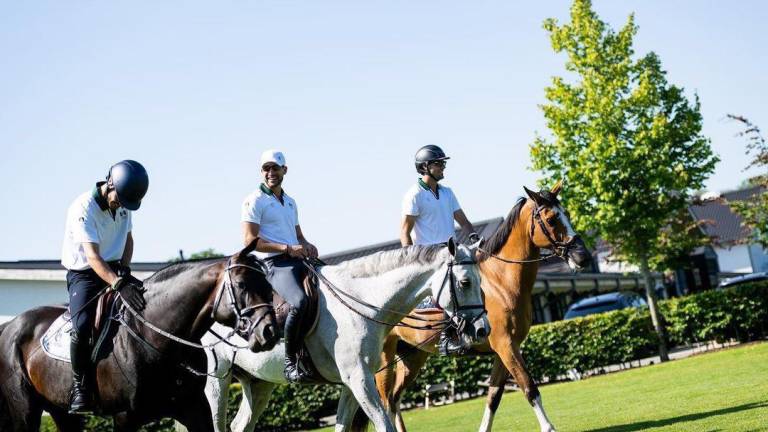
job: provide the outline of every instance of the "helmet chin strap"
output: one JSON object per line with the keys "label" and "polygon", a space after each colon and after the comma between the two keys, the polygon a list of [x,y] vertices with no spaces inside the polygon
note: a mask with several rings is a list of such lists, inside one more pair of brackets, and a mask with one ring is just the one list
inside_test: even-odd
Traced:
{"label": "helmet chin strap", "polygon": [[426,175],[431,178],[437,183],[439,182],[439,178],[438,180],[434,175],[433,176],[429,169],[429,165],[431,162],[432,161],[428,162],[427,162],[424,164],[425,170]]}

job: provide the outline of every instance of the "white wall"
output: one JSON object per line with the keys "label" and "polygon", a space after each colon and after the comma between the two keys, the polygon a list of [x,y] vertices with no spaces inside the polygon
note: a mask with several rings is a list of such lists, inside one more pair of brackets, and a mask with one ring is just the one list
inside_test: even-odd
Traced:
{"label": "white wall", "polygon": [[66,282],[62,280],[16,280],[0,279],[0,322],[4,322],[25,311],[43,305],[62,304],[68,301],[66,286]]}
{"label": "white wall", "polygon": [[717,253],[719,266],[721,272],[728,272],[749,273],[753,272],[748,245],[736,245],[729,248],[715,248],[715,252]]}

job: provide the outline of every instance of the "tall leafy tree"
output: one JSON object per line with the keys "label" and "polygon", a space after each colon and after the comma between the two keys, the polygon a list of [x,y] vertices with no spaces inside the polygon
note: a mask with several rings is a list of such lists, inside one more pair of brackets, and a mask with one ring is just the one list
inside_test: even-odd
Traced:
{"label": "tall leafy tree", "polygon": [[624,261],[638,265],[645,279],[646,293],[653,324],[659,336],[660,353],[663,360],[668,359],[662,320],[658,311],[651,266],[652,258],[659,255],[666,245],[663,231],[687,205],[692,192],[701,188],[718,160],[712,151],[708,139],[701,134],[702,120],[698,95],[689,101],[682,88],[669,84],[658,56],[652,52],[634,59],[633,38],[638,30],[632,14],[617,33],[597,16],[589,0],[575,0],[570,10],[570,22],[560,25],[556,19],[548,19],[543,23],[555,52],[565,54],[568,77],[555,77],[545,91],[547,102],[541,106],[552,137],[537,136],[531,147],[532,166],[549,178],[565,178],[568,185],[560,195],[567,201],[573,221],[579,230],[602,238],[611,244],[615,254]]}
{"label": "tall leafy tree", "polygon": [[737,135],[747,140],[747,148],[746,153],[752,157],[745,170],[755,167],[761,169],[763,173],[749,179],[749,186],[760,186],[764,189],[749,199],[742,201],[729,202],[730,207],[741,216],[743,225],[751,229],[751,240],[761,244],[763,248],[768,248],[768,194],[764,193],[768,186],[768,144],[762,134],[759,127],[743,116],[728,114],[727,117],[738,122],[744,127]]}

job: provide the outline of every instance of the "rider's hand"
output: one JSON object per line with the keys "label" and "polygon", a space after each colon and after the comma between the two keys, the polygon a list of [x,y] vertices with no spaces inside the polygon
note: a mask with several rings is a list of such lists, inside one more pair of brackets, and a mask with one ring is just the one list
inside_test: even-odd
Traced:
{"label": "rider's hand", "polygon": [[309,258],[318,258],[318,251],[316,247],[310,243],[308,243],[308,242],[304,244],[305,249],[307,250],[307,254]]}
{"label": "rider's hand", "polygon": [[143,289],[138,284],[119,277],[118,280],[113,284],[112,289],[118,292],[121,298],[137,312],[143,310],[145,306],[145,301],[142,295]]}
{"label": "rider's hand", "polygon": [[287,251],[289,255],[289,256],[297,258],[304,258],[308,256],[308,252],[306,248],[302,245],[288,245]]}

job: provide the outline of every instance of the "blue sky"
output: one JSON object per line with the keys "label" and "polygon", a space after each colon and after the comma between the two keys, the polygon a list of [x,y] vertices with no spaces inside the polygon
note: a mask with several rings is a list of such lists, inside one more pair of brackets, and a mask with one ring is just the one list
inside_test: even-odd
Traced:
{"label": "blue sky", "polygon": [[[529,170],[528,147],[537,131],[546,134],[539,105],[551,76],[564,74],[564,56],[554,54],[541,24],[547,16],[567,21],[569,1],[525,2],[491,1],[466,2],[354,1],[86,2],[3,2],[0,8],[0,149],[0,203],[0,260],[59,259],[67,204],[103,177],[112,162],[127,158],[139,160],[150,170],[150,191],[141,210],[134,215],[135,261],[159,260],[211,247],[229,254],[241,246],[239,212],[243,197],[259,185],[257,158],[265,148],[281,148],[290,166],[284,188],[298,201],[301,225],[308,238],[325,254],[397,237],[401,196],[416,178],[412,163],[413,152],[424,144],[440,144],[452,157],[445,182],[453,188],[471,221],[505,215],[524,185],[533,186],[539,176]],[[705,133],[722,160],[708,183],[709,190],[731,190],[745,177],[744,141],[734,136],[739,126],[724,120],[725,113],[741,113],[768,130],[766,63],[768,8],[764,2],[664,1],[596,1],[594,7],[616,29],[634,11],[639,28],[635,47],[638,55],[653,50],[660,55],[670,81],[701,97]]]}

